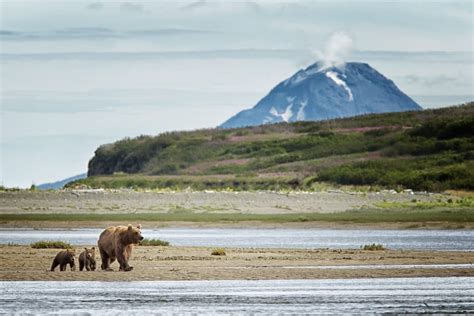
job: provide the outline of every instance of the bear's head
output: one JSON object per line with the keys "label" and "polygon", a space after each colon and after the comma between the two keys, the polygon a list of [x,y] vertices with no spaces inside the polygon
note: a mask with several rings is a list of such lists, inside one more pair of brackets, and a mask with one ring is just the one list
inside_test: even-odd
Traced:
{"label": "bear's head", "polygon": [[95,259],[95,247],[90,248],[92,249],[84,248],[85,250],[85,254],[88,259]]}
{"label": "bear's head", "polygon": [[127,236],[130,241],[130,243],[137,244],[142,240],[145,238],[141,235],[141,225],[139,225],[135,228],[130,224],[129,226],[128,224],[127,235]]}
{"label": "bear's head", "polygon": [[66,248],[66,253],[68,258],[74,258],[75,256],[75,249],[69,249],[71,248],[67,249]]}

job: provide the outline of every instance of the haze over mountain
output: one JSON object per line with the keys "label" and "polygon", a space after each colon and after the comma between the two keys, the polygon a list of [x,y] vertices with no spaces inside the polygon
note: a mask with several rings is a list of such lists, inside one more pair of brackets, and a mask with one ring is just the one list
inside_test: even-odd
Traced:
{"label": "haze over mountain", "polygon": [[418,104],[405,94],[390,80],[365,63],[350,62],[339,66],[326,66],[321,62],[317,62],[304,69],[302,69],[289,78],[280,83],[273,89],[251,109],[242,111],[223,123],[220,127],[227,128],[251,126],[281,122],[290,122],[306,120],[320,120],[353,116],[372,113],[397,112],[422,109]]}

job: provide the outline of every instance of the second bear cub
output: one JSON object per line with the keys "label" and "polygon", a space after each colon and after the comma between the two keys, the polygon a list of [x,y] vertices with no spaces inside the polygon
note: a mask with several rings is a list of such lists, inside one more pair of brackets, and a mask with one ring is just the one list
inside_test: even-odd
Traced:
{"label": "second bear cub", "polygon": [[95,247],[90,248],[92,249],[84,248],[85,249],[79,256],[79,267],[80,271],[83,271],[84,267],[87,271],[94,271],[96,268],[95,251]]}

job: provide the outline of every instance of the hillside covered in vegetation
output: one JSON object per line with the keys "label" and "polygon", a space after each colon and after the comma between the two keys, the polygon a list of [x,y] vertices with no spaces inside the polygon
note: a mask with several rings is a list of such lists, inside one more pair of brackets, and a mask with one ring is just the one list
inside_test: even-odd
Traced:
{"label": "hillside covered in vegetation", "polygon": [[327,121],[284,123],[245,128],[200,130],[189,132],[176,132],[164,133],[157,136],[142,136],[100,146],[89,163],[88,178],[74,182],[72,186],[82,183],[92,187],[125,188],[223,189],[252,190],[266,189],[270,190],[289,189],[315,190],[323,183],[339,185],[360,185],[391,188],[436,191],[451,189],[474,190],[474,102],[465,105],[433,110],[368,115]]}

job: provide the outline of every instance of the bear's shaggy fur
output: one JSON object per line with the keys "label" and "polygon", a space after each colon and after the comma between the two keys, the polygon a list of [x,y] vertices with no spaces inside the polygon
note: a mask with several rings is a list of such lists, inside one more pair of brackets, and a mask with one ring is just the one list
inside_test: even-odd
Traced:
{"label": "bear's shaggy fur", "polygon": [[79,256],[79,271],[83,271],[84,267],[87,271],[94,271],[96,268],[95,251],[95,247],[90,248],[92,249],[83,248],[85,249]]}
{"label": "bear's shaggy fur", "polygon": [[59,265],[60,269],[60,271],[65,271],[68,263],[70,266],[71,271],[75,271],[75,250],[73,249],[66,249],[68,250],[61,251],[56,255],[54,259],[51,267],[51,271],[54,271],[57,266]]}
{"label": "bear's shaggy fur", "polygon": [[141,225],[139,225],[135,228],[131,225],[126,226],[113,226],[106,229],[102,232],[99,238],[98,243],[99,250],[102,261],[101,266],[102,270],[113,271],[110,267],[110,264],[116,260],[119,262],[121,271],[130,271],[134,268],[128,265],[128,261],[131,255],[133,245],[139,243],[143,238],[141,234]]}

